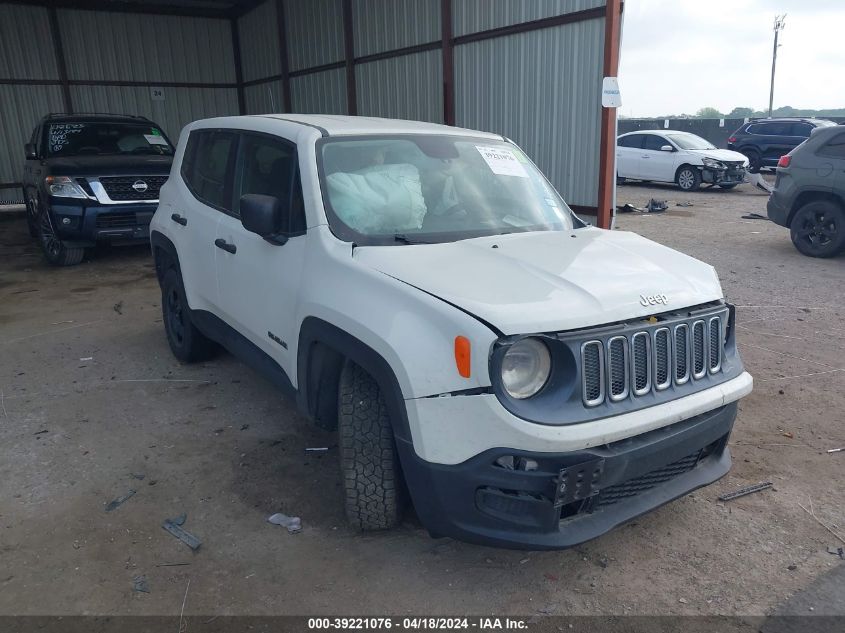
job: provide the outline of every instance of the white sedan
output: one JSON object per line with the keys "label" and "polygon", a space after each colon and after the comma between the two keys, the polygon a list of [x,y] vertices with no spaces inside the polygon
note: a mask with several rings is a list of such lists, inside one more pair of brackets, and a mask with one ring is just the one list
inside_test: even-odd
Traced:
{"label": "white sedan", "polygon": [[687,132],[664,130],[643,130],[620,135],[617,140],[617,177],[620,182],[630,179],[645,181],[674,182],[684,191],[695,191],[703,183],[719,186],[724,189],[731,189],[745,181],[749,161],[743,154],[725,149],[718,149],[705,139]]}

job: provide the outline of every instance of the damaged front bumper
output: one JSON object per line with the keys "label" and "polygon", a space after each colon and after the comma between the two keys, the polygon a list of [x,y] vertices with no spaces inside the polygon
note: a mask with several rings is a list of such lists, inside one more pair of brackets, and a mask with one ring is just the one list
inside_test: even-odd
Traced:
{"label": "damaged front bumper", "polygon": [[728,167],[719,169],[705,166],[701,169],[702,181],[704,183],[722,186],[737,185],[747,181],[747,170],[743,167],[736,168]]}
{"label": "damaged front bumper", "polygon": [[435,536],[447,536],[480,544],[523,549],[558,549],[571,547],[598,536],[638,516],[721,478],[730,470],[731,460],[727,444],[738,409],[736,401],[680,422],[627,439],[579,451],[556,453],[492,448],[460,464],[450,465],[428,462],[420,458],[409,441],[397,441],[402,467],[420,521]]}

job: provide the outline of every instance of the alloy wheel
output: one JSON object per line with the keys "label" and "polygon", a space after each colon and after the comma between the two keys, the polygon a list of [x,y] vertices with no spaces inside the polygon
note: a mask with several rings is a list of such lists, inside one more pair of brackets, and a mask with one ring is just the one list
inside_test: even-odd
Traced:
{"label": "alloy wheel", "polygon": [[835,219],[830,215],[823,211],[817,211],[806,216],[797,232],[798,238],[807,242],[814,248],[823,248],[836,239],[838,229]]}
{"label": "alloy wheel", "polygon": [[687,169],[681,171],[678,177],[678,183],[682,190],[686,190],[690,189],[694,185],[695,177],[691,170]]}

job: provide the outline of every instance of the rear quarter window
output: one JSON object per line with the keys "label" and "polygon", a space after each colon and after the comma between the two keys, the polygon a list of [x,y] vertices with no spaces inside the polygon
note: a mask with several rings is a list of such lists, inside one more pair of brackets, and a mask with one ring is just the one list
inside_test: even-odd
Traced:
{"label": "rear quarter window", "polygon": [[825,144],[821,146],[817,152],[818,156],[823,156],[831,158],[845,159],[845,131],[828,140]]}
{"label": "rear quarter window", "polygon": [[237,137],[236,133],[224,130],[195,130],[190,135],[183,159],[180,173],[188,188],[196,199],[227,214],[232,212],[232,177]]}

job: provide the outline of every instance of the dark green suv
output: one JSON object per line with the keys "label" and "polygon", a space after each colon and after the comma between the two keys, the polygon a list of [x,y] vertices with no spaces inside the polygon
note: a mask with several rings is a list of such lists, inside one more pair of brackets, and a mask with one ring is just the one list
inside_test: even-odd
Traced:
{"label": "dark green suv", "polygon": [[767,205],[767,216],[777,224],[790,228],[792,241],[798,250],[805,255],[815,257],[831,257],[845,251],[845,125],[817,128],[807,140],[778,161],[776,183]]}

